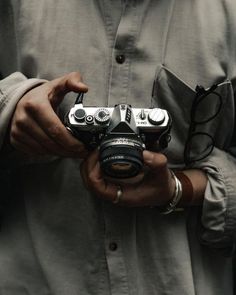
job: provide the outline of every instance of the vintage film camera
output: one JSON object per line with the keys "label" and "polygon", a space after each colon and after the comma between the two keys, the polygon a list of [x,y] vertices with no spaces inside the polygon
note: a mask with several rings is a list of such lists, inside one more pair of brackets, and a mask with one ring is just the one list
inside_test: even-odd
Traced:
{"label": "vintage film camera", "polygon": [[143,165],[143,158],[142,153],[144,149],[148,148],[157,150],[161,150],[167,147],[170,140],[171,118],[166,110],[158,108],[146,109],[148,108],[133,108],[127,104],[119,104],[112,107],[83,107],[83,95],[81,92],[77,98],[75,104],[70,110],[66,118],[66,123],[67,129],[71,131],[74,136],[84,143],[89,150],[99,147],[101,169],[105,175],[114,178],[127,178],[134,177],[142,171]]}

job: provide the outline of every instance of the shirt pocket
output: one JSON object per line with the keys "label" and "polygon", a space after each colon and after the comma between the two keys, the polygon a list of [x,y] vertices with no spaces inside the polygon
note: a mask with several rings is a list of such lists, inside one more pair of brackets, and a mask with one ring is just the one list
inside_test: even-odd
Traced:
{"label": "shirt pocket", "polygon": [[[171,140],[168,147],[164,152],[168,158],[170,164],[174,166],[184,166],[184,148],[186,143],[189,138],[189,128],[192,120],[191,113],[193,104],[196,98],[196,90],[168,68],[163,65],[156,75],[154,84],[152,102],[152,106],[166,109],[169,113],[172,119]],[[200,121],[207,121],[202,124],[195,124],[195,132],[206,133],[214,140],[214,143],[217,147],[222,148],[228,145],[232,136],[234,120],[234,99],[231,81],[226,80],[218,85],[214,92],[205,97],[203,101],[198,105],[194,112],[195,113],[195,117],[200,118]],[[191,146],[192,151],[197,155],[203,152],[208,142],[206,137],[199,135],[194,140]],[[217,113],[217,109],[220,103],[221,106],[219,112]],[[203,85],[207,88],[213,85]],[[214,117],[214,111],[217,115]],[[208,121],[206,119],[213,117]]]}

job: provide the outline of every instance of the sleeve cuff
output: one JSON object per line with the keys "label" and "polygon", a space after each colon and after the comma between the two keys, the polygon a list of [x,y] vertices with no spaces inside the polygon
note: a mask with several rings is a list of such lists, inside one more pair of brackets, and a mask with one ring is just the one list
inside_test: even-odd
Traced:
{"label": "sleeve cuff", "polygon": [[206,188],[202,211],[200,236],[201,242],[206,245],[219,250],[226,255],[231,255],[235,249],[236,225],[236,159],[232,156],[224,151],[215,148],[212,154],[205,163],[201,163],[201,167],[197,167],[204,170],[208,176],[208,184]]}
{"label": "sleeve cuff", "polygon": [[46,80],[33,78],[28,80],[22,73],[17,72],[12,74],[6,78],[0,81],[0,147],[2,146],[6,132],[15,109],[16,105],[22,96],[29,90],[46,82]]}

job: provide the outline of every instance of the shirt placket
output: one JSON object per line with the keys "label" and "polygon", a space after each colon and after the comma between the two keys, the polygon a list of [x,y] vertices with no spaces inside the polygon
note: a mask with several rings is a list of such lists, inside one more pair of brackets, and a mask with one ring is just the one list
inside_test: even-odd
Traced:
{"label": "shirt placket", "polygon": [[[103,1],[104,18],[107,28],[108,40],[111,47],[111,59],[108,86],[108,105],[112,107],[117,104],[129,102],[128,101],[129,90],[132,76],[131,69],[132,62],[135,62],[133,54],[135,51],[136,40],[141,26],[142,16],[144,10],[141,3],[137,4],[137,1],[132,0],[128,1],[123,1],[123,8],[116,33],[112,28],[111,16],[112,12],[107,10],[111,7],[108,1]],[[130,294],[128,279],[128,275],[125,260],[123,235],[120,226],[120,224],[124,222],[123,218],[124,216],[121,209],[114,206],[108,206],[104,205],[103,211],[104,215],[105,237],[104,235],[105,251],[110,283],[110,290],[112,295],[126,295]]]}
{"label": "shirt placket", "polygon": [[110,284],[110,291],[112,295],[126,295],[130,294],[129,292],[127,272],[125,263],[125,259],[123,251],[122,242],[122,235],[119,226],[120,221],[122,217],[122,214],[119,214],[119,210],[113,209],[110,205],[104,204],[104,211],[105,233],[105,251]]}
{"label": "shirt placket", "polygon": [[130,68],[133,61],[133,54],[135,50],[136,39],[140,28],[142,18],[140,14],[142,13],[142,9],[139,7],[137,7],[137,1],[130,0],[123,4],[123,9],[120,20],[117,30],[112,51],[111,65],[109,85],[108,96],[108,105],[113,106],[120,103],[127,103],[128,99],[130,85],[132,76]]}

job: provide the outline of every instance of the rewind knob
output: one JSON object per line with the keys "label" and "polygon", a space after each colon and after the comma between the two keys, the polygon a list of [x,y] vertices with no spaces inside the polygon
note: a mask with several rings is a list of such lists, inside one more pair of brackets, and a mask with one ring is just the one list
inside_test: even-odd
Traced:
{"label": "rewind knob", "polygon": [[85,118],[86,114],[85,110],[81,108],[80,108],[75,111],[74,116],[75,120],[79,122],[83,122]]}

